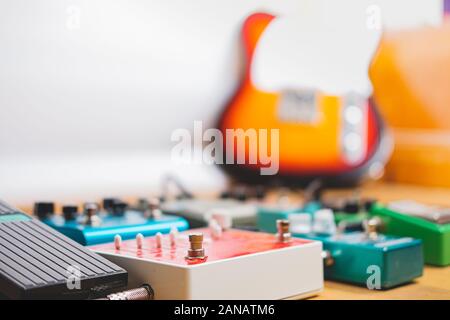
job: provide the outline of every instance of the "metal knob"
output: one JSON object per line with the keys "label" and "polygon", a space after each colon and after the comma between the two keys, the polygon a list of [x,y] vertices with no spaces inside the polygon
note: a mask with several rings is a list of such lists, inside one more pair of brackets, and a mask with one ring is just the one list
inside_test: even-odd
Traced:
{"label": "metal knob", "polygon": [[85,218],[84,223],[87,225],[98,225],[101,223],[101,219],[98,217],[99,207],[97,203],[86,203],[84,206],[84,212]]}
{"label": "metal knob", "polygon": [[151,210],[158,209],[159,209],[160,205],[160,200],[157,198],[151,198],[148,202],[149,207]]}
{"label": "metal knob", "polygon": [[200,259],[205,257],[205,251],[203,247],[203,234],[190,234],[189,237],[190,249],[189,247],[188,252],[186,258],[189,259],[196,259],[200,258]]}
{"label": "metal knob", "polygon": [[232,219],[230,213],[225,209],[213,209],[211,213],[211,219],[216,221],[218,225],[223,229],[221,230],[227,230],[231,228],[232,226]]}
{"label": "metal knob", "polygon": [[377,240],[378,238],[378,233],[377,228],[379,228],[381,224],[381,220],[377,217],[375,217],[368,220],[363,221],[363,225],[367,238],[371,240]]}
{"label": "metal knob", "polygon": [[161,217],[162,213],[160,209],[160,202],[159,198],[151,198],[148,202],[148,208],[149,209],[145,210],[145,216],[148,218],[158,219]]}
{"label": "metal knob", "polygon": [[65,221],[72,221],[76,219],[78,212],[78,206],[74,205],[66,205],[62,207],[62,210]]}
{"label": "metal knob", "polygon": [[145,198],[139,198],[138,201],[136,208],[140,211],[144,212],[149,209],[149,201]]}
{"label": "metal knob", "polygon": [[103,201],[103,208],[104,210],[109,212],[112,211],[114,202],[118,200],[115,198],[104,198]]}
{"label": "metal knob", "polygon": [[125,213],[128,206],[128,204],[127,203],[120,200],[118,200],[114,202],[112,207],[112,211],[115,216],[123,216]]}
{"label": "metal knob", "polygon": [[278,220],[276,221],[277,225],[277,240],[280,242],[284,243],[289,242],[291,241],[290,224],[289,220]]}
{"label": "metal knob", "polygon": [[40,219],[44,219],[48,218],[55,213],[55,206],[53,202],[36,202],[34,205],[34,209],[33,213]]}

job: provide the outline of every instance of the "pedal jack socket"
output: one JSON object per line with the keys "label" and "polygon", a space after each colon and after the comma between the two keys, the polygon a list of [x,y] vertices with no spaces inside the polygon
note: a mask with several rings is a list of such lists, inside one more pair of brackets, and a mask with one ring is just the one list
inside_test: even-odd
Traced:
{"label": "pedal jack socket", "polygon": [[276,221],[277,225],[277,238],[278,242],[285,243],[290,242],[291,240],[291,234],[289,228],[290,228],[290,224],[289,220],[278,220]]}
{"label": "pedal jack socket", "polygon": [[334,259],[330,251],[326,250],[323,250],[321,254],[324,264],[325,267],[330,267],[334,265]]}
{"label": "pedal jack socket", "polygon": [[191,260],[192,259],[204,259],[205,257],[205,251],[203,247],[203,234],[190,234],[189,237],[190,249],[189,247],[188,252],[186,258],[187,259]]}
{"label": "pedal jack socket", "polygon": [[139,288],[132,289],[124,291],[111,294],[104,298],[96,299],[99,300],[153,300],[154,298],[154,292],[151,286],[147,285],[144,285]]}

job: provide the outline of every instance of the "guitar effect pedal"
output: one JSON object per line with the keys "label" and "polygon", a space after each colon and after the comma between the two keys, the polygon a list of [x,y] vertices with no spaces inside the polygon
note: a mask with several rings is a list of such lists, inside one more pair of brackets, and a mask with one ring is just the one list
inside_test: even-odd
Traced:
{"label": "guitar effect pedal", "polygon": [[[195,229],[180,233],[172,233],[166,237],[159,233],[155,236],[93,246],[89,248],[130,271],[130,284],[151,283],[155,293],[155,299],[275,299],[308,297],[321,291],[323,287],[322,247],[320,242],[289,237],[289,222],[281,223],[277,235],[272,234],[224,228],[219,222],[211,222],[209,228]],[[265,289],[261,290],[261,284]]]}
{"label": "guitar effect pedal", "polygon": [[337,225],[343,225],[348,230],[361,231],[363,221],[368,219],[370,209],[376,201],[369,199],[338,198],[340,199],[328,200],[329,201],[314,200],[306,202],[304,206],[301,207],[280,205],[267,206],[261,206],[258,208],[257,219],[257,226],[260,230],[268,232],[275,232],[276,219],[288,219],[292,215],[308,213],[309,214],[313,214],[317,211],[324,208],[331,209],[333,212],[334,220]]}
{"label": "guitar effect pedal", "polygon": [[230,223],[234,226],[255,226],[256,222],[257,205],[251,202],[245,202],[234,199],[181,199],[179,200],[168,201],[161,204],[161,208],[164,213],[170,215],[175,215],[183,217],[188,220],[190,226],[195,228],[207,226],[211,217],[213,211],[220,211],[230,219]]}
{"label": "guitar effect pedal", "polygon": [[378,204],[374,205],[371,211],[371,215],[380,217],[381,221],[381,228],[385,233],[400,236],[407,236],[422,239],[424,246],[424,257],[426,263],[439,266],[446,266],[450,264],[450,208],[446,208],[421,204],[413,201],[402,200],[389,203],[386,205]]}
{"label": "guitar effect pedal", "polygon": [[347,230],[351,229],[355,231],[362,231],[362,223],[369,218],[369,211],[376,201],[370,198],[348,197],[343,198],[325,199],[322,202],[322,207],[332,209],[334,214],[334,219],[337,225],[344,224]]}
{"label": "guitar effect pedal", "polygon": [[46,224],[65,235],[83,245],[92,245],[101,243],[112,242],[116,235],[120,235],[123,240],[136,237],[139,233],[145,236],[155,235],[158,232],[165,233],[169,233],[171,229],[184,230],[188,229],[188,222],[183,218],[171,215],[164,215],[159,208],[159,202],[156,198],[149,201],[141,199],[135,207],[128,208],[128,204],[118,199],[112,198],[103,199],[103,209],[96,203],[86,203],[83,208],[83,212],[80,214],[77,206],[62,206],[63,215],[56,215],[54,203],[48,202],[41,202],[35,203],[34,210],[34,214]]}
{"label": "guitar effect pedal", "polygon": [[325,265],[324,275],[326,279],[347,282],[379,289],[386,289],[410,282],[414,279],[421,276],[423,272],[422,241],[408,237],[398,237],[385,235],[377,233],[376,228],[379,222],[373,219],[364,221],[364,231],[347,232],[336,227],[332,211],[328,209],[322,209],[313,214],[298,214],[290,216],[291,220],[291,231],[294,236],[323,242]]}
{"label": "guitar effect pedal", "polygon": [[127,272],[121,268],[36,220],[0,201],[0,297],[6,297],[12,299],[85,299],[101,297],[127,287]]}
{"label": "guitar effect pedal", "polygon": [[295,215],[299,213],[307,213],[312,214],[323,206],[321,204],[319,201],[308,201],[304,206],[300,206],[288,204],[279,204],[259,206],[257,212],[257,228],[262,231],[271,233],[276,232],[276,221],[289,219],[290,215]]}

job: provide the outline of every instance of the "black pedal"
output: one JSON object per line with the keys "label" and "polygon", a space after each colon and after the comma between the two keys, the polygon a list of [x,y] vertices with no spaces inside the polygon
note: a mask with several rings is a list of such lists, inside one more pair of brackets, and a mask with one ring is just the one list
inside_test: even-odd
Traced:
{"label": "black pedal", "polygon": [[128,275],[126,271],[40,222],[0,201],[0,295],[13,299],[88,299],[101,297],[126,287]]}

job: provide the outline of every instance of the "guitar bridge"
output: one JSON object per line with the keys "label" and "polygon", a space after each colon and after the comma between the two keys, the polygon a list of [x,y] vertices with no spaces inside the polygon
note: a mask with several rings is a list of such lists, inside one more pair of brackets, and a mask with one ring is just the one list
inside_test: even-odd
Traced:
{"label": "guitar bridge", "polygon": [[315,90],[286,90],[281,96],[278,111],[278,115],[279,119],[284,121],[309,124],[314,123],[318,121],[319,115],[317,103],[317,95]]}

